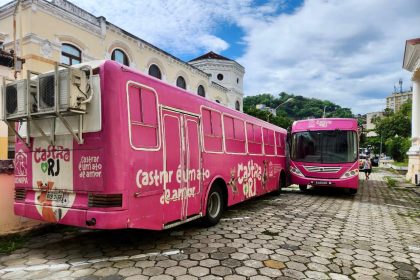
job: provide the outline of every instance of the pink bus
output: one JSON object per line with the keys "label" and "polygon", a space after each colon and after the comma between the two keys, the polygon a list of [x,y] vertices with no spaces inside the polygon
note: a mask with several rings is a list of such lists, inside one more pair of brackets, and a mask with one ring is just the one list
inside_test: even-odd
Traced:
{"label": "pink bus", "polygon": [[293,123],[291,134],[290,170],[291,184],[298,184],[302,191],[306,190],[308,185],[347,188],[351,194],[357,193],[359,168],[358,167],[358,128],[356,119],[334,118],[324,118],[320,119],[312,119],[297,121]]}
{"label": "pink bus", "polygon": [[[286,185],[285,152],[287,134],[285,130],[176,87],[112,61],[102,61],[64,70],[56,69],[54,73],[35,76],[28,82],[27,91],[33,90],[38,92],[37,105],[27,98],[27,114],[14,116],[11,104],[5,119],[23,122],[17,130],[14,210],[17,215],[50,222],[100,229],[135,228],[159,230],[169,228],[201,217],[209,225],[214,225],[220,220],[223,210],[227,207],[266,193],[278,191]],[[52,113],[44,113],[42,105],[56,106]],[[78,97],[63,98],[70,91]],[[62,108],[66,100],[70,100],[70,106]],[[12,83],[7,88],[15,86],[19,95],[19,87]],[[76,85],[76,91],[68,90]]]}

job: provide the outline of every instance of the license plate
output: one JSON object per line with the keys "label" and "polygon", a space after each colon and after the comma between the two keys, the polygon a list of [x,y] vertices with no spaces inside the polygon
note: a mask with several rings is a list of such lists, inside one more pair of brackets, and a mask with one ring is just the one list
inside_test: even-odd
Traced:
{"label": "license plate", "polygon": [[331,184],[329,182],[325,181],[315,181],[314,184],[321,185],[326,185]]}
{"label": "license plate", "polygon": [[46,198],[48,199],[46,200],[55,201],[62,201],[64,195],[63,192],[57,191],[50,191],[52,192],[47,192]]}

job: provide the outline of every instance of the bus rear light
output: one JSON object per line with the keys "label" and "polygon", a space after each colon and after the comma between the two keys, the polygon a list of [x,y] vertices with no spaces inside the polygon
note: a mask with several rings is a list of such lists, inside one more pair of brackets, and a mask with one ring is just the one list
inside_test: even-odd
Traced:
{"label": "bus rear light", "polygon": [[16,190],[15,188],[15,200],[25,200],[26,196],[26,189],[21,188],[17,188]]}
{"label": "bus rear light", "polygon": [[355,170],[350,170],[344,173],[341,177],[341,179],[351,178],[352,177],[357,176],[359,174],[359,170],[357,169],[353,169]]}
{"label": "bus rear light", "polygon": [[114,207],[122,207],[122,194],[89,194],[88,201],[88,206],[91,207],[105,208]]}
{"label": "bus rear light", "polygon": [[291,166],[290,169],[290,171],[294,174],[298,176],[304,177],[304,175],[302,173],[298,168]]}

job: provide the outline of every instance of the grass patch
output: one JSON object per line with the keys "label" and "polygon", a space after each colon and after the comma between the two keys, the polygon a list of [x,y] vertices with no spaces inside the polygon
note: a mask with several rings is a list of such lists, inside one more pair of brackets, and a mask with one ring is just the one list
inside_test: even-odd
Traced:
{"label": "grass patch", "polygon": [[68,234],[77,233],[80,229],[80,228],[68,226],[51,224],[52,225],[46,225],[21,233],[17,233],[1,236],[0,237],[0,254],[8,254],[23,247],[32,237],[42,236],[51,233]]}
{"label": "grass patch", "polygon": [[384,179],[385,179],[388,186],[389,187],[394,188],[398,186],[397,184],[397,180],[394,179],[388,176],[385,176]]}
{"label": "grass patch", "polygon": [[420,210],[416,210],[412,211],[408,211],[407,213],[398,213],[398,215],[406,217],[415,218],[419,218],[420,216]]}
{"label": "grass patch", "polygon": [[408,160],[406,160],[402,162],[394,162],[393,164],[394,166],[403,167],[408,167]]}
{"label": "grass patch", "polygon": [[30,239],[25,235],[17,234],[15,235],[0,237],[0,254],[8,254],[14,251],[23,247],[28,239]]}

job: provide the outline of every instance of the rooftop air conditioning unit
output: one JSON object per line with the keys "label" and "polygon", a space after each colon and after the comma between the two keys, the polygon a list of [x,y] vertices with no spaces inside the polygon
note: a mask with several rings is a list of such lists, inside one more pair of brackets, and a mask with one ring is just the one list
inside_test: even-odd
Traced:
{"label": "rooftop air conditioning unit", "polygon": [[88,94],[89,88],[87,80],[86,73],[82,70],[71,68],[58,70],[58,78],[59,92],[55,93],[55,81],[56,77],[54,72],[38,75],[38,91],[37,95],[38,105],[38,113],[42,114],[45,113],[55,113],[55,106],[56,98],[58,98],[59,104],[57,111],[61,113],[84,113],[86,110],[86,104],[81,102],[88,98]]}
{"label": "rooftop air conditioning unit", "polygon": [[[27,116],[27,98],[28,84],[28,80],[23,80],[17,81],[5,85],[5,91],[4,108],[5,116],[4,114],[6,120],[19,120]],[[30,108],[31,112],[34,108],[33,106],[35,102],[34,98],[36,94],[36,85],[30,82],[29,95]]]}

